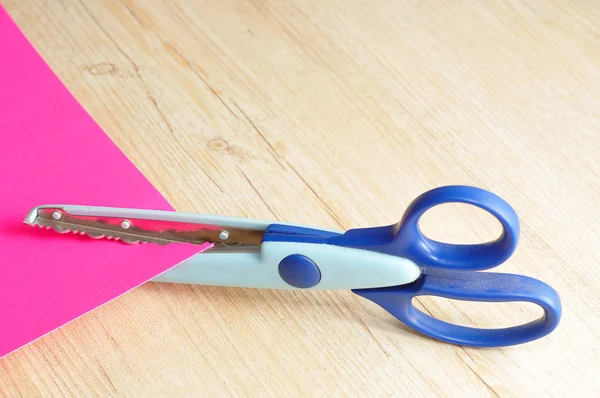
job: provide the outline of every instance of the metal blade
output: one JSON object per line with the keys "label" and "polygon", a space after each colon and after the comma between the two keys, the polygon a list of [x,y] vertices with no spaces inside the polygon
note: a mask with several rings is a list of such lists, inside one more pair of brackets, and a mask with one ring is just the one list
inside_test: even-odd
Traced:
{"label": "metal blade", "polygon": [[191,222],[155,219],[151,218],[152,211],[131,213],[138,217],[127,217],[127,211],[122,211],[122,217],[118,215],[120,209],[115,209],[113,214],[109,216],[105,213],[98,215],[87,214],[83,215],[69,213],[64,207],[40,206],[31,210],[23,222],[28,225],[51,228],[60,233],[70,232],[89,236],[96,239],[102,238],[119,240],[125,243],[152,243],[163,245],[174,243],[183,243],[196,244],[213,243],[217,249],[231,251],[257,251],[260,245],[264,231],[259,229],[236,227],[230,227]]}

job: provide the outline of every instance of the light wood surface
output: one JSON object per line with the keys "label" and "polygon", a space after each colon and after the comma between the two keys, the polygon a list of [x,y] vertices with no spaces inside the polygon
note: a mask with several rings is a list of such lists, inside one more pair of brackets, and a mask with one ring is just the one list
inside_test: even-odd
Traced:
{"label": "light wood surface", "polygon": [[[423,191],[446,184],[474,184],[499,194],[517,210],[522,222],[521,242],[515,256],[497,270],[537,277],[559,290],[565,311],[562,323],[552,335],[529,344],[502,349],[472,349],[443,344],[410,332],[377,306],[349,292],[286,292],[148,283],[0,361],[0,396],[28,396],[600,396],[600,48],[600,3],[592,1],[436,1],[147,0],[1,0],[11,16],[81,103],[177,210],[272,219],[336,228],[376,226],[398,221],[409,202]],[[530,306],[472,304],[423,297],[421,304],[439,318],[467,325],[505,326],[531,319],[540,312]],[[465,207],[447,205],[430,211],[423,226],[432,237],[457,242],[488,240],[499,228],[487,214]]]}

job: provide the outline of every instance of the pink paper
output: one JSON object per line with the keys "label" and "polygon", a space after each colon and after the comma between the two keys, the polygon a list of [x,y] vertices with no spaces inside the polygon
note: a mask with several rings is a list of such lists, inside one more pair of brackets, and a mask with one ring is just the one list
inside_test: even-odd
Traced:
{"label": "pink paper", "polygon": [[173,210],[169,204],[122,153],[71,95],[37,53],[4,10],[0,7],[0,336],[0,358],[168,270],[180,262],[207,248],[190,245],[129,245],[107,240],[96,240],[71,234],[65,235],[23,225],[23,219],[31,207],[44,204],[76,204]]}

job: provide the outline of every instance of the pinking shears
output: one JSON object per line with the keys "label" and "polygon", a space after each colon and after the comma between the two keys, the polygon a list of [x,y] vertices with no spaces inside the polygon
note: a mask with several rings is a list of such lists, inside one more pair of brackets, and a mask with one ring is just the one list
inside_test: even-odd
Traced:
{"label": "pinking shears", "polygon": [[[45,205],[36,207],[29,212],[24,220],[26,224],[52,228],[59,232],[77,232],[95,238],[109,238],[129,243],[169,244],[173,243],[212,244],[211,248],[195,255],[154,279],[158,282],[180,283],[249,288],[318,290],[331,289],[346,289],[379,305],[404,324],[429,337],[452,344],[477,347],[499,347],[521,344],[544,337],[553,331],[559,323],[562,310],[559,296],[555,290],[544,282],[526,276],[484,271],[500,265],[511,257],[517,246],[520,230],[517,214],[509,204],[491,192],[472,186],[443,186],[424,193],[410,203],[399,223],[379,227],[361,228],[339,231],[292,224],[243,218],[178,212],[77,205]],[[457,300],[492,302],[531,302],[543,308],[542,316],[528,323],[504,328],[489,329],[461,326],[442,321],[420,311],[412,303],[417,296],[436,296]],[[433,240],[424,235],[419,226],[419,220],[428,209],[445,203],[461,203],[473,205],[491,213],[501,224],[502,232],[496,240],[480,244],[451,244]]]}

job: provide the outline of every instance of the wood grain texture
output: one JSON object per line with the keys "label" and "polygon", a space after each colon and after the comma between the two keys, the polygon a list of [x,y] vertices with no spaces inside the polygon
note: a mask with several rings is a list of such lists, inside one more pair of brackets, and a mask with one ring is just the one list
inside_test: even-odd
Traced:
{"label": "wood grain texture", "polygon": [[[551,336],[519,347],[479,350],[453,346],[426,339],[400,326],[386,312],[349,292],[286,292],[148,283],[0,361],[0,396],[331,396],[600,396],[600,107],[600,3],[592,1],[450,1],[166,0],[1,0],[3,4],[41,54],[100,125],[178,210],[281,220],[337,228],[373,226],[395,222],[412,199],[427,189],[446,184],[472,184],[491,190],[510,202],[521,216],[522,234],[518,252],[498,270],[541,278],[559,291],[564,305],[564,320]],[[486,327],[515,324],[539,315],[536,308],[519,305],[480,305],[425,298],[420,303],[440,319]],[[442,206],[428,214],[423,226],[432,236],[456,242],[483,241],[499,231],[487,214],[458,206]]]}

